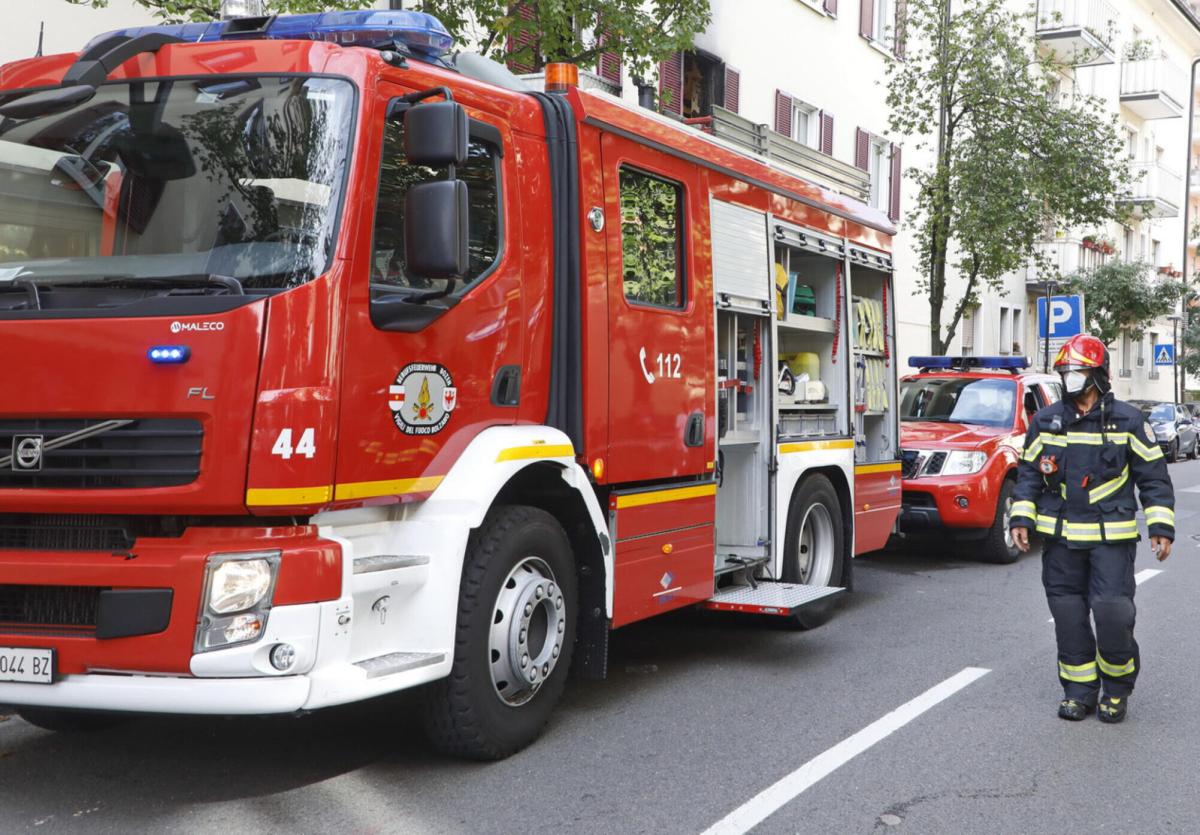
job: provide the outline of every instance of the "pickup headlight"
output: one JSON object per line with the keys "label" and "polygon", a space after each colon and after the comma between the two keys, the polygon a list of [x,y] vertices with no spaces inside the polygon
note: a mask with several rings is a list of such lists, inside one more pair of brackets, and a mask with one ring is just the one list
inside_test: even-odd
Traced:
{"label": "pickup headlight", "polygon": [[958,450],[950,452],[942,469],[940,475],[963,475],[976,473],[983,468],[987,460],[987,455],[981,451],[967,451]]}
{"label": "pickup headlight", "polygon": [[270,608],[281,552],[271,551],[212,555],[207,562],[204,596],[204,606],[196,636],[196,651],[201,652],[256,641],[262,636]]}
{"label": "pickup headlight", "polygon": [[1155,424],[1153,427],[1156,438],[1167,439],[1174,437],[1175,433],[1174,427],[1167,424]]}

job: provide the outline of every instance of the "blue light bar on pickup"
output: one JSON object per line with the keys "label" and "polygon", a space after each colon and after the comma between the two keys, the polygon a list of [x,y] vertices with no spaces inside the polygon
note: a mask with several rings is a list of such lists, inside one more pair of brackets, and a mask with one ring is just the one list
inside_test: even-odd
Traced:
{"label": "blue light bar on pickup", "polygon": [[130,28],[108,32],[93,39],[84,48],[84,52],[94,44],[116,35],[131,37],[152,33],[170,35],[188,42],[208,42],[243,39],[280,39],[326,41],[345,46],[356,46],[380,49],[403,49],[420,57],[439,58],[453,46],[453,39],[440,21],[428,14],[412,11],[365,11],[332,12],[255,18],[236,18],[232,20]]}
{"label": "blue light bar on pickup", "polygon": [[911,356],[908,361],[909,366],[917,368],[964,370],[970,368],[1005,370],[1018,370],[1027,368],[1031,365],[1027,357],[1019,356],[998,356],[986,357],[964,356]]}

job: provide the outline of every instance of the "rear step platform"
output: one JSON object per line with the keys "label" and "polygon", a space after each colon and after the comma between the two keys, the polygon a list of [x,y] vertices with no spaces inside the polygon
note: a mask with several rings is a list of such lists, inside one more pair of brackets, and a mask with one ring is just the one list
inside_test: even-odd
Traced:
{"label": "rear step platform", "polygon": [[778,616],[789,616],[808,606],[843,593],[845,588],[806,585],[778,582],[760,581],[756,587],[738,586],[721,590],[710,599],[699,604],[701,608],[718,611],[725,611]]}

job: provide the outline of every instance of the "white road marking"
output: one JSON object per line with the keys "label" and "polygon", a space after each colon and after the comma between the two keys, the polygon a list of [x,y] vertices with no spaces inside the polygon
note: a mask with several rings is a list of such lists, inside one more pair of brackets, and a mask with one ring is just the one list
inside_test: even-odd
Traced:
{"label": "white road marking", "polygon": [[983,668],[968,667],[817,756],[760,793],[706,830],[704,835],[722,835],[747,832],[835,770],[943,701],[991,671]]}
{"label": "white road marking", "polygon": [[[1163,570],[1157,569],[1144,569],[1136,573],[1134,577],[1135,581],[1135,585],[1140,585],[1144,582],[1164,572]],[[1052,618],[1048,621],[1053,624],[1054,618]]]}

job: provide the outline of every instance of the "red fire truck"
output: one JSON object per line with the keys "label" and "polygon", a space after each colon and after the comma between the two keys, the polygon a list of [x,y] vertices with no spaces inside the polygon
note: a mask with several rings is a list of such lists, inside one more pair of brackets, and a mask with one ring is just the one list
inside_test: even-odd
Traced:
{"label": "red fire truck", "polygon": [[769,614],[806,627],[822,622],[849,581],[851,555],[883,546],[900,508],[889,223],[883,214],[696,130],[563,81],[539,92],[477,55],[450,55],[450,38],[434,19],[412,12],[345,12],[133,29],[97,37],[79,53],[36,58],[0,67],[0,585],[0,700],[42,727],[71,728],[111,720],[116,712],[263,714],[316,710],[425,684],[429,734],[442,750],[483,759],[508,755],[537,736],[573,668],[586,677],[604,676],[609,630],[685,606]]}

